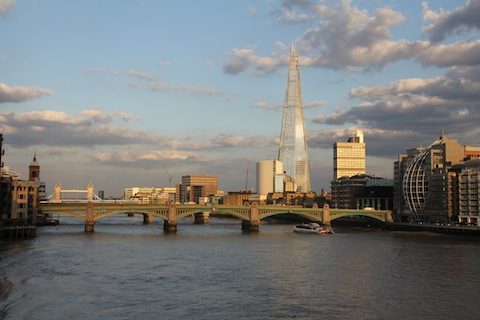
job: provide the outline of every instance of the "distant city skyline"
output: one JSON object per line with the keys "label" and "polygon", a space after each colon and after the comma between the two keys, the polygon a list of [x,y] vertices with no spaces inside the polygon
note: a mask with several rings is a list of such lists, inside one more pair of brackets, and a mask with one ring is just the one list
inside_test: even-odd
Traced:
{"label": "distant city skyline", "polygon": [[254,164],[260,160],[277,158],[281,118],[290,43],[294,43],[301,54],[302,90],[309,150],[312,190],[328,189],[333,170],[332,143],[346,139],[353,129],[363,130],[367,144],[367,173],[392,178],[393,160],[406,148],[429,144],[441,131],[468,144],[478,144],[480,113],[480,45],[479,32],[480,0],[460,1],[315,1],[303,0],[234,2],[204,1],[101,1],[28,1],[0,0],[0,132],[4,134],[5,163],[26,178],[34,151],[42,168],[41,175],[51,193],[57,179],[67,188],[82,187],[91,182],[108,195],[121,195],[124,187],[131,185],[168,186],[170,175],[176,183],[185,174],[217,175],[220,190],[244,190],[247,168],[250,173],[248,189],[255,189]]}

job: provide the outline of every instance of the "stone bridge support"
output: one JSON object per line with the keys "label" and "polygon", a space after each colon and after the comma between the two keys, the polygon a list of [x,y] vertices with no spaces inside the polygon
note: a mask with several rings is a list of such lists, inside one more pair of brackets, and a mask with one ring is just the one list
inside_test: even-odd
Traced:
{"label": "stone bridge support", "polygon": [[167,220],[164,221],[164,232],[168,233],[177,231],[176,212],[176,206],[174,205],[169,205],[168,211]]}
{"label": "stone bridge support", "polygon": [[330,226],[331,224],[330,208],[329,208],[328,204],[325,204],[322,211],[322,223],[325,225]]}
{"label": "stone bridge support", "polygon": [[90,233],[94,232],[95,219],[94,212],[93,203],[89,202],[88,203],[86,208],[85,223],[85,233]]}
{"label": "stone bridge support", "polygon": [[259,230],[260,219],[259,218],[259,211],[255,204],[250,207],[250,215],[249,213],[250,219],[248,220],[242,220],[242,231],[245,232],[258,232]]}
{"label": "stone bridge support", "polygon": [[154,221],[154,216],[149,214],[143,214],[143,224],[152,224]]}
{"label": "stone bridge support", "polygon": [[195,213],[194,216],[195,220],[194,223],[197,224],[207,224],[209,220],[209,217],[210,213],[208,212],[201,212],[199,213]]}

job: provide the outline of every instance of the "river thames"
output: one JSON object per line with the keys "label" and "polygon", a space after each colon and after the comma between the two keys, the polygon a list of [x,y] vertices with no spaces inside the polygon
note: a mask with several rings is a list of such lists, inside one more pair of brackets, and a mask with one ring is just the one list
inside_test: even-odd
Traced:
{"label": "river thames", "polygon": [[94,234],[83,234],[83,224],[63,224],[59,226],[40,228],[34,241],[0,243],[0,278],[11,287],[0,298],[0,319],[280,319],[480,319],[480,239],[426,233],[397,232],[338,227],[334,235],[305,235],[292,233],[292,225],[278,224],[262,224],[258,234],[242,234],[238,220],[212,218],[208,225],[194,225],[188,220],[179,225],[177,234],[164,234],[161,222],[143,226],[140,216],[135,218],[113,217],[97,223]]}

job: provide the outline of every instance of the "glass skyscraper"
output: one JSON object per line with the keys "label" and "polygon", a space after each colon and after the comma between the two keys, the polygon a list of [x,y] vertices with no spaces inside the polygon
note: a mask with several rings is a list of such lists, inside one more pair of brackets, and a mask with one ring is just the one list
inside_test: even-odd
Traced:
{"label": "glass skyscraper", "polygon": [[292,45],[290,53],[288,78],[283,113],[278,160],[282,162],[285,173],[293,178],[299,192],[310,192],[311,188],[307,147],[304,120],[304,115],[301,90],[301,84],[299,68],[298,57],[295,47]]}

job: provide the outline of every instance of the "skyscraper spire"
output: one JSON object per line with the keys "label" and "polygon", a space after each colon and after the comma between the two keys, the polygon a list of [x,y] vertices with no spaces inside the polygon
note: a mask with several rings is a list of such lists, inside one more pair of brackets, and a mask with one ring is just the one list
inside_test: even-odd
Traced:
{"label": "skyscraper spire", "polygon": [[280,140],[279,153],[278,158],[283,164],[285,172],[294,179],[297,186],[297,190],[301,192],[307,192],[311,191],[309,168],[308,154],[304,122],[304,115],[301,90],[301,84],[298,59],[298,56],[294,45],[292,43],[290,54],[289,63],[288,80],[286,89]]}

